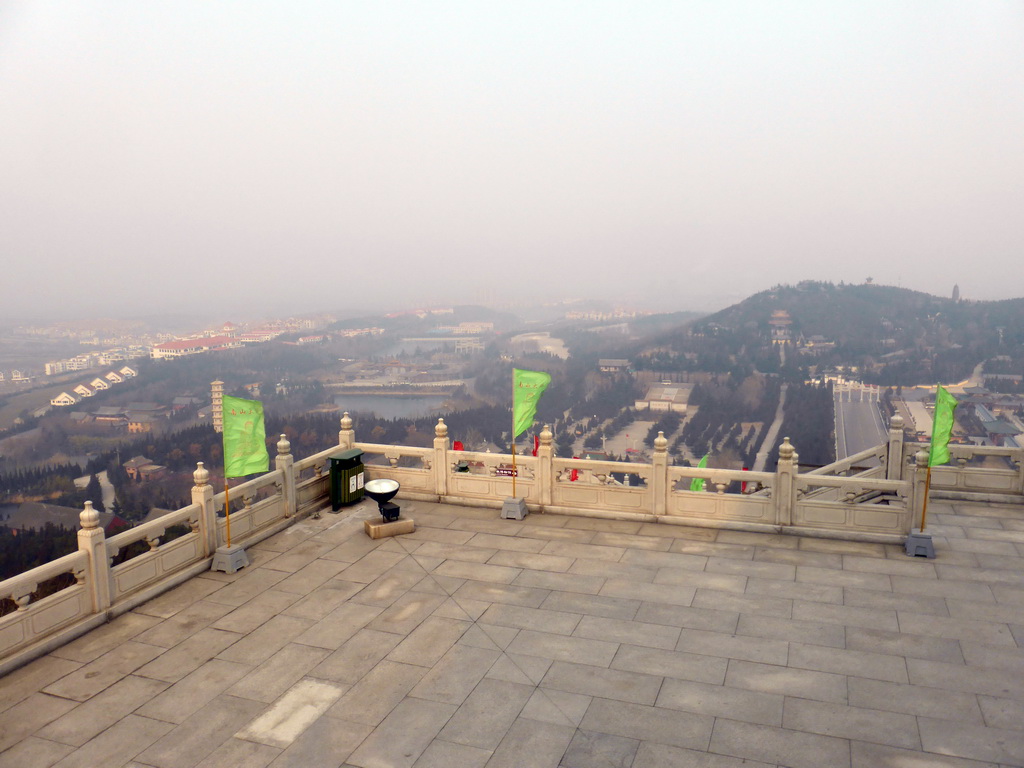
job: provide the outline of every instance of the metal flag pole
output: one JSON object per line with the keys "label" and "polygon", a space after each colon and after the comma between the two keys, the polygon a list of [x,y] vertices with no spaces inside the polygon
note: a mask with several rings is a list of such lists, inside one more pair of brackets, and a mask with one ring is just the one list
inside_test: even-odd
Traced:
{"label": "metal flag pole", "polygon": [[225,493],[224,504],[226,528],[226,546],[231,548],[230,516],[229,509],[229,489],[228,478],[225,476]]}
{"label": "metal flag pole", "polygon": [[930,464],[927,470],[925,491],[924,492],[924,499],[921,522],[919,532],[924,534],[925,528],[929,493],[930,489],[931,468]]}

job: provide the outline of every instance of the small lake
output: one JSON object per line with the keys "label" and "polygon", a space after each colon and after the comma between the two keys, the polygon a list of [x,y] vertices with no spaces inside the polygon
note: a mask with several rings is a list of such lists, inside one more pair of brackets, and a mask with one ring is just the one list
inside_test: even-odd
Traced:
{"label": "small lake", "polygon": [[335,396],[334,401],[342,410],[352,413],[372,413],[382,419],[407,418],[419,418],[435,414],[447,399],[446,395],[402,397],[404,396],[356,395],[339,394]]}

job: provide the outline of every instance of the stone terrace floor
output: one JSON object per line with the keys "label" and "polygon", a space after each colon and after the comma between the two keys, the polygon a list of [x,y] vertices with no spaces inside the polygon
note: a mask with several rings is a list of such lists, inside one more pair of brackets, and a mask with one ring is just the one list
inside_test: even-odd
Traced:
{"label": "stone terrace floor", "polygon": [[419,525],[415,534],[373,542],[362,533],[362,520],[375,513],[368,501],[342,514],[304,520],[250,550],[251,565],[236,574],[206,573],[0,680],[0,767],[208,767],[499,767],[634,768],[766,766],[885,768],[1021,766],[1024,755],[1024,508],[934,501],[930,510],[939,559],[909,559],[899,547],[532,514],[523,522],[500,520],[496,511],[406,501],[402,507]]}

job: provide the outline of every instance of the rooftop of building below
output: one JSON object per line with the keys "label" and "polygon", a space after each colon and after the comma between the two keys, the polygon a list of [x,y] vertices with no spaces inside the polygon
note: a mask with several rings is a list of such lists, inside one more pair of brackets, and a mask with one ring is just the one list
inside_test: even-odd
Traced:
{"label": "rooftop of building below", "polygon": [[906,558],[900,546],[540,514],[518,521],[500,519],[496,510],[405,500],[401,507],[418,525],[413,534],[373,541],[364,535],[362,522],[377,515],[370,501],[298,522],[248,549],[250,564],[236,573],[206,572],[0,679],[0,766],[311,766],[576,766],[753,765],[881,767],[910,765],[1003,766],[1024,764],[1024,524],[1019,506],[933,500],[928,511],[938,559]]}

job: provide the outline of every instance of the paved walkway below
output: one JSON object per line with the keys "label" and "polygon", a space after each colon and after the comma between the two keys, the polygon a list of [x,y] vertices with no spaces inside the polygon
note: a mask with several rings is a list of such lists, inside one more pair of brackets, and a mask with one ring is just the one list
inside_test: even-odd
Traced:
{"label": "paved walkway below", "polygon": [[387,768],[666,768],[670,766],[837,768],[969,768],[1024,765],[1024,508],[933,501],[929,508],[939,559],[909,559],[892,546],[531,514],[524,522],[499,520],[496,511],[405,502],[419,529],[409,536],[372,542],[360,527],[372,510],[365,502],[347,513],[302,521],[251,550],[252,565],[237,574],[206,573],[0,680],[0,767],[207,768],[281,766]]}

